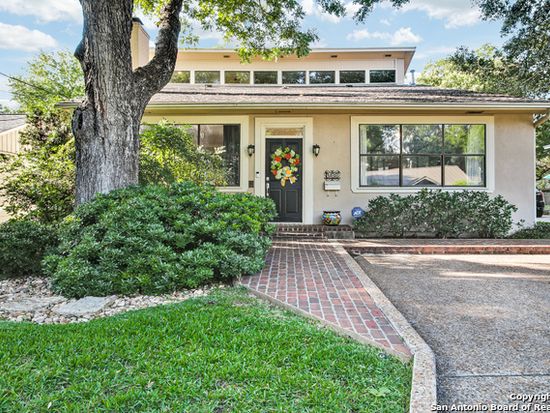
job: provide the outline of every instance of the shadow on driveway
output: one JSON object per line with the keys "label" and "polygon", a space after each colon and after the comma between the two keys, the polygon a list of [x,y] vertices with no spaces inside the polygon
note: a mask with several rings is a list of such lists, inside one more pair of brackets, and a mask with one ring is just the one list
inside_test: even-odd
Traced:
{"label": "shadow on driveway", "polygon": [[368,275],[410,322],[433,350],[436,356],[438,379],[438,403],[443,404],[511,403],[510,394],[537,394],[550,392],[550,255],[366,255],[358,259]]}

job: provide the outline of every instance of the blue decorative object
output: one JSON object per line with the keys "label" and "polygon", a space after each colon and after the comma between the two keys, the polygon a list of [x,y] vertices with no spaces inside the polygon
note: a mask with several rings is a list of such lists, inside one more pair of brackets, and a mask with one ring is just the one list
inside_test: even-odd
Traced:
{"label": "blue decorative object", "polygon": [[362,218],[360,217],[364,216],[365,212],[362,208],[358,207],[354,207],[352,210],[352,217],[355,219]]}

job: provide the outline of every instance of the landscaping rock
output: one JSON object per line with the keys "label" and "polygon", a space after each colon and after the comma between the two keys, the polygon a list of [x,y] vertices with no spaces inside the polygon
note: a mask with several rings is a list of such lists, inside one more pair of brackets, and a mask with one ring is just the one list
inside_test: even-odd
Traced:
{"label": "landscaping rock", "polygon": [[19,312],[33,312],[50,306],[65,301],[64,297],[54,296],[48,297],[24,297],[17,299],[9,301],[0,302],[0,311]]}
{"label": "landscaping rock", "polygon": [[99,312],[112,304],[115,300],[115,296],[105,297],[98,297],[88,296],[73,302],[67,303],[53,309],[54,312],[60,315],[69,316],[83,316]]}
{"label": "landscaping rock", "polygon": [[19,322],[25,321],[40,324],[60,324],[86,322],[95,319],[122,313],[131,310],[143,309],[154,306],[181,302],[190,298],[203,296],[209,293],[214,287],[206,287],[156,296],[150,296],[138,295],[129,297],[123,296],[97,297],[88,297],[78,300],[71,300],[54,294],[47,279],[42,277],[27,277],[14,279],[0,280],[0,320],[7,320]]}

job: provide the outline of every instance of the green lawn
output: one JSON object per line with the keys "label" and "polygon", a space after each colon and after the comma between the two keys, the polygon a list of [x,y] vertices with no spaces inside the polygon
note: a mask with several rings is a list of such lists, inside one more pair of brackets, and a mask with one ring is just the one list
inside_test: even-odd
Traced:
{"label": "green lawn", "polygon": [[411,375],[411,367],[377,350],[338,336],[314,323],[250,297],[241,289],[218,290],[207,296],[179,304],[142,310],[78,325],[38,325],[0,322],[0,412],[80,411],[109,412],[285,412],[404,412],[408,403]]}

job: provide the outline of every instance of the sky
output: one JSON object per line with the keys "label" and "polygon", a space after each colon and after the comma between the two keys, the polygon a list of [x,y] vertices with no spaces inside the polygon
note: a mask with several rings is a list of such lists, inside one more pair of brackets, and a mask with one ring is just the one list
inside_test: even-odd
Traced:
{"label": "sky", "polygon": [[[450,54],[459,46],[478,47],[486,43],[500,45],[504,42],[500,35],[500,22],[481,21],[478,9],[471,5],[471,0],[412,0],[400,9],[394,9],[387,1],[378,5],[364,23],[356,24],[352,19],[354,8],[351,0],[345,4],[349,15],[340,19],[322,13],[315,0],[301,0],[306,16],[303,23],[304,28],[314,28],[320,39],[313,47],[383,47],[416,46],[416,53],[409,69],[415,69],[418,75],[427,63]],[[27,62],[41,51],[74,50],[80,40],[82,32],[82,17],[79,0],[0,0],[0,72],[13,76],[24,75]],[[220,33],[210,33],[199,30],[200,47],[212,47],[221,45]],[[0,75],[0,104],[14,107],[6,77]],[[153,41],[156,34],[155,24],[151,19],[141,16]]]}

